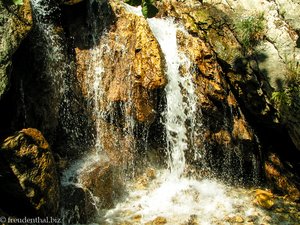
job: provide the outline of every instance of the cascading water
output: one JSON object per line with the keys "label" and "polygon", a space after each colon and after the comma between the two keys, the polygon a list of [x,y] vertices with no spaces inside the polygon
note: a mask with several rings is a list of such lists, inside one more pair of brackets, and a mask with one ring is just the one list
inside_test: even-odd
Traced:
{"label": "cascading water", "polygon": [[26,95],[33,95],[37,102],[42,105],[45,112],[41,112],[35,108],[30,110],[35,112],[30,114],[39,115],[40,119],[34,118],[38,124],[27,123],[31,126],[39,127],[42,131],[50,136],[50,139],[55,141],[55,148],[59,151],[66,155],[73,157],[79,154],[88,144],[88,119],[85,110],[85,103],[79,90],[77,81],[74,75],[75,71],[74,56],[70,52],[67,45],[68,41],[58,19],[61,15],[61,10],[58,2],[46,0],[31,0],[34,25],[29,39],[32,46],[31,58],[33,65],[34,71],[31,79],[36,83],[38,95],[32,91],[27,89]]}
{"label": "cascading water", "polygon": [[[71,186],[71,197],[75,192],[79,193],[79,200],[65,198],[66,203],[62,208],[62,215],[66,224],[79,223],[83,216],[86,205],[78,205],[85,201],[90,201],[96,211],[95,218],[88,220],[98,224],[143,224],[157,219],[166,224],[217,224],[221,223],[230,224],[243,218],[259,224],[267,222],[267,214],[262,210],[254,206],[248,192],[243,189],[229,187],[215,180],[207,179],[198,180],[185,176],[186,164],[185,152],[196,147],[193,144],[200,135],[196,134],[201,126],[197,104],[196,88],[194,84],[190,59],[177,47],[177,31],[186,33],[183,27],[175,23],[173,19],[149,19],[148,23],[155,37],[159,43],[166,62],[166,72],[169,84],[165,87],[166,101],[165,110],[163,114],[163,122],[165,127],[168,158],[168,170],[163,170],[151,168],[135,181],[127,182],[126,199],[114,198],[114,202],[119,201],[114,208],[107,210],[102,208],[102,199],[96,195],[95,191],[85,187],[86,175],[98,176],[99,169],[109,161],[109,157],[103,153],[104,145],[103,141],[107,132],[111,142],[119,142],[111,134],[117,130],[103,126],[104,120],[108,120],[109,125],[113,124],[119,115],[107,115],[112,103],[106,104],[103,81],[107,71],[103,64],[103,59],[113,62],[115,49],[111,49],[108,44],[109,40],[105,39],[105,32],[101,32],[101,44],[98,43],[99,39],[91,36],[92,46],[89,50],[85,83],[95,130],[94,134],[94,145],[83,158],[75,162],[63,173],[62,180],[63,189]],[[53,8],[47,8],[47,1],[37,0],[32,0],[36,23],[36,31],[46,44],[46,53],[45,74],[51,74],[55,93],[60,93],[62,97],[58,102],[63,103],[55,106],[57,111],[63,110],[62,115],[65,119],[62,123],[65,134],[77,137],[76,126],[68,126],[68,121],[74,120],[68,110],[71,101],[67,96],[70,91],[71,87],[66,76],[68,67],[63,45],[64,40],[55,32],[55,28],[51,22],[43,22],[43,18],[53,13]],[[125,124],[122,128],[124,133],[129,133],[133,138],[135,123],[130,113],[126,115],[125,111],[130,109],[132,103],[130,90],[126,99],[119,105]],[[96,7],[91,5],[97,1],[91,0],[88,8],[92,12]],[[98,32],[97,23],[90,26]],[[118,46],[122,49],[118,52],[126,52],[125,46]],[[62,67],[55,67],[65,59]],[[136,13],[136,9],[126,8]],[[125,147],[119,144],[120,149]],[[65,111],[63,106],[68,106]],[[129,146],[135,148],[134,144]]]}
{"label": "cascading water", "polygon": [[[217,224],[229,216],[243,213],[242,217],[246,217],[254,212],[264,214],[260,210],[248,206],[252,200],[244,194],[242,190],[237,189],[233,191],[226,186],[214,180],[204,179],[200,181],[183,176],[186,165],[185,158],[185,152],[189,147],[189,143],[193,143],[193,135],[190,135],[188,131],[193,131],[196,118],[196,98],[192,78],[189,59],[182,53],[178,50],[176,35],[178,30],[185,31],[171,19],[149,19],[148,23],[160,45],[164,54],[166,62],[166,71],[168,79],[168,83],[166,87],[166,93],[167,105],[164,114],[164,123],[166,128],[167,150],[169,156],[168,165],[170,170],[157,170],[155,176],[151,175],[153,180],[146,178],[150,174],[146,172],[141,178],[142,182],[134,182],[128,185],[128,196],[124,201],[117,204],[115,208],[107,211],[101,211],[100,216],[95,221],[100,224],[118,224],[123,222],[133,224],[142,224],[157,219],[162,220],[164,224]],[[146,179],[146,184],[142,183]],[[130,10],[136,11],[129,7]],[[183,73],[180,71],[188,71]]]}
{"label": "cascading water", "polygon": [[[179,69],[181,67],[185,67],[186,71],[190,71],[189,64],[189,60],[184,55],[179,53],[177,49],[177,41],[176,34],[179,27],[170,19],[149,19],[148,22],[163,51],[166,60],[168,83],[165,90],[166,92],[167,106],[164,114],[165,118],[167,145],[167,150],[170,156],[168,164],[171,170],[171,174],[177,177],[181,176],[185,167],[185,151],[188,147],[188,139],[189,137],[187,132],[186,123],[188,119],[193,121],[196,113],[196,97],[194,92],[194,88],[191,76],[189,73],[181,75]],[[190,126],[195,125],[192,121]]]}

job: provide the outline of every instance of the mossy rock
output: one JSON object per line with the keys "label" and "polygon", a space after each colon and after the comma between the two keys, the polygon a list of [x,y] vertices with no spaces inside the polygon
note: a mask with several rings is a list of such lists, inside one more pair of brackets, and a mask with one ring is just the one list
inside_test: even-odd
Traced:
{"label": "mossy rock", "polygon": [[31,8],[29,0],[24,0],[23,5],[8,5],[6,1],[0,1],[0,46],[1,44],[0,53],[0,100],[9,87],[9,80],[11,68],[11,58],[20,45],[22,41],[26,36],[32,27],[32,19]]}
{"label": "mossy rock", "polygon": [[35,210],[37,215],[44,216],[53,216],[57,215],[59,207],[59,180],[53,156],[48,143],[43,136],[40,131],[32,128],[24,129],[12,136],[5,139],[1,146],[0,153],[1,157],[6,161],[10,168],[11,172],[11,176],[15,177],[21,188],[21,190],[27,198],[27,200]]}

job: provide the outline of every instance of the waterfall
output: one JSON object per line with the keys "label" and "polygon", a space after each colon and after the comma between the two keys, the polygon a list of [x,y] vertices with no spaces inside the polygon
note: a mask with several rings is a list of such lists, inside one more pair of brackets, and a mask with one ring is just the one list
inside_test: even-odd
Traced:
{"label": "waterfall", "polygon": [[[158,19],[154,18],[147,21],[152,31],[160,45],[163,53],[164,53],[167,67],[166,72],[168,80],[168,83],[165,89],[166,93],[167,103],[166,109],[164,113],[165,121],[167,144],[167,149],[169,156],[168,164],[172,174],[176,177],[180,177],[184,171],[185,165],[185,152],[188,148],[188,142],[193,142],[192,137],[188,135],[187,120],[191,121],[189,124],[191,130],[195,130],[191,127],[195,126],[196,106],[196,97],[191,73],[189,73],[190,69],[190,61],[186,56],[178,51],[176,34],[179,29],[183,30],[184,28],[174,23],[173,19]],[[184,68],[185,74],[180,74],[180,68]]]}
{"label": "waterfall", "polygon": [[25,90],[26,94],[35,100],[42,107],[31,108],[32,112],[27,114],[35,115],[39,118],[32,118],[28,125],[39,128],[48,138],[54,142],[54,147],[61,155],[66,157],[75,158],[88,148],[91,142],[90,137],[92,133],[90,125],[88,113],[86,109],[86,101],[82,95],[76,76],[76,68],[74,56],[68,45],[69,41],[66,36],[62,26],[59,20],[61,15],[60,3],[56,1],[42,0],[31,0],[33,15],[33,29],[30,35],[30,44],[32,47],[29,58],[32,62],[33,71],[29,76],[36,84],[35,91],[28,88]]}
{"label": "waterfall", "polygon": [[[127,188],[128,196],[119,202],[114,208],[107,210],[100,210],[100,214],[94,221],[99,224],[117,224],[129,221],[135,224],[142,224],[152,221],[156,218],[166,218],[166,224],[216,224],[220,221],[224,221],[227,216],[237,213],[237,208],[242,209],[244,216],[257,211],[263,215],[262,212],[250,206],[251,199],[241,190],[232,190],[227,186],[213,179],[202,178],[202,180],[198,180],[185,176],[186,163],[185,152],[196,147],[194,143],[196,138],[202,137],[197,133],[201,131],[201,113],[197,107],[197,97],[195,92],[196,88],[193,79],[193,69],[190,61],[187,55],[182,52],[177,45],[177,33],[180,32],[187,34],[183,27],[175,23],[172,18],[161,19],[153,18],[147,20],[150,27],[155,37],[159,43],[165,59],[166,65],[165,71],[169,82],[165,88],[166,100],[166,104],[163,116],[163,121],[166,131],[166,137],[168,157],[168,170],[163,170],[157,169],[155,178],[147,183],[141,189],[139,181],[147,180],[147,175],[142,175],[142,177],[132,181],[127,184]],[[126,9],[132,13],[140,15],[140,10],[126,5]]]}

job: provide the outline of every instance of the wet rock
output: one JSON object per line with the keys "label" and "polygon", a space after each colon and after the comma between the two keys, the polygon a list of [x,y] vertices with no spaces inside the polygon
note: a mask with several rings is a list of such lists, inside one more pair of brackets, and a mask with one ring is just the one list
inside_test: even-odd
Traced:
{"label": "wet rock", "polygon": [[142,218],[142,215],[138,214],[139,215],[134,215],[132,218],[133,221],[136,222],[140,222]]}
{"label": "wet rock", "polygon": [[[42,134],[38,130],[31,128],[24,129],[12,136],[4,140],[1,146],[0,154],[9,165],[11,172],[11,176],[19,183],[19,190],[12,190],[15,192],[21,191],[26,197],[29,204],[34,210],[37,215],[44,216],[53,216],[57,215],[59,208],[59,200],[60,196],[59,189],[59,180],[53,156],[49,146]],[[15,185],[11,187],[17,187],[18,185]]]}
{"label": "wet rock", "polygon": [[235,223],[233,224],[238,223],[244,223],[244,218],[242,216],[238,215],[234,215],[230,216],[229,215],[226,219],[225,217],[225,221],[226,221],[230,223]]}
{"label": "wet rock", "polygon": [[102,143],[103,148],[107,154],[113,164],[118,165],[124,165],[128,162],[133,159],[133,154],[135,143],[136,143],[133,135],[128,132],[124,132],[123,130],[116,126],[112,124],[110,124],[104,121],[101,121],[101,127],[103,132],[102,132],[100,137],[99,137]]}
{"label": "wet rock", "polygon": [[297,180],[300,179],[296,177],[294,173],[289,171],[288,167],[284,166],[279,157],[275,154],[270,154],[266,162],[265,163],[265,167],[266,177],[274,190],[277,191],[281,192],[281,194],[287,195],[287,198],[292,199],[290,200],[296,201],[300,199],[300,192],[299,187],[297,184]]}
{"label": "wet rock", "polygon": [[8,1],[0,1],[0,43],[1,47],[0,50],[0,100],[9,87],[9,83],[12,64],[11,60],[13,55],[18,48],[23,39],[24,39],[30,30],[32,26],[32,20],[31,9],[29,0],[24,0],[24,4],[20,6],[11,5],[6,2]]}
{"label": "wet rock", "polygon": [[[195,137],[194,140],[195,149],[205,149],[206,152],[200,154],[205,155],[212,165],[210,169],[217,173],[221,173],[222,175],[234,174],[234,176],[228,176],[229,179],[246,176],[248,175],[237,174],[236,171],[229,171],[232,165],[226,165],[227,160],[221,161],[227,157],[232,157],[231,161],[246,167],[245,164],[252,165],[240,170],[248,171],[246,173],[252,173],[251,170],[256,170],[250,159],[256,160],[259,157],[258,152],[259,144],[258,144],[253,131],[240,107],[237,97],[233,91],[226,77],[226,73],[218,60],[218,57],[213,48],[207,43],[206,38],[201,35],[203,31],[198,27],[199,33],[193,35],[182,32],[177,32],[178,46],[179,50],[191,60],[192,64],[191,68],[180,69],[183,77],[189,72],[193,73],[193,81],[197,98],[197,111],[202,112],[197,115],[197,119],[194,133]],[[214,16],[209,15],[210,11],[202,15],[199,8],[196,3],[191,3],[193,9],[188,12],[184,11],[188,3],[174,3],[176,14],[175,15],[180,18],[183,13],[193,13],[206,18]],[[192,163],[200,163],[195,160],[195,153],[191,150],[187,155],[188,161]],[[233,150],[238,144],[240,153]],[[224,155],[223,159],[216,157],[216,155]],[[196,125],[201,124],[201,126]]]}
{"label": "wet rock", "polygon": [[69,224],[87,224],[88,222],[92,217],[96,211],[95,204],[94,206],[95,201],[91,193],[81,187],[78,187],[74,185],[70,184],[71,185],[63,186],[62,189],[62,193],[63,199],[68,199],[68,201],[64,201],[62,202],[63,214],[63,219],[64,223]]}
{"label": "wet rock", "polygon": [[[120,5],[111,0],[110,4],[114,13],[117,15],[118,19],[111,30],[108,30],[107,34],[100,37],[103,50],[99,52],[102,58],[103,74],[101,82],[101,87],[105,90],[103,99],[100,103],[102,108],[106,115],[106,118],[115,118],[116,122],[126,126],[122,121],[126,118],[133,117],[137,122],[150,123],[154,121],[156,114],[157,97],[156,90],[165,86],[166,80],[164,73],[164,63],[160,47],[157,41],[154,37],[145,19],[127,12]],[[76,55],[80,70],[78,70],[78,77],[83,78],[84,76],[80,73],[86,73],[85,69],[90,68],[90,66],[86,66],[87,60],[91,60],[92,67],[97,67],[90,57],[91,55],[80,49],[76,49]],[[85,85],[83,81],[81,89],[86,90]]]}
{"label": "wet rock", "polygon": [[147,168],[145,173],[138,177],[136,182],[135,187],[138,189],[146,189],[150,183],[150,181],[156,178],[156,173],[155,169],[151,168]]}
{"label": "wet rock", "polygon": [[167,223],[167,219],[164,217],[158,217],[156,218],[152,221],[145,223],[145,225],[157,225],[166,224]]}
{"label": "wet rock", "polygon": [[97,206],[104,209],[110,208],[114,205],[114,200],[117,199],[122,191],[122,184],[120,180],[118,180],[118,176],[114,173],[114,168],[110,163],[105,163],[101,165],[94,165],[90,168],[87,169],[80,175],[79,179],[84,188],[88,190],[92,194],[94,198],[97,198]]}
{"label": "wet rock", "polygon": [[267,209],[271,209],[274,205],[275,203],[273,194],[271,192],[259,189],[257,189],[255,195],[255,203],[256,203],[261,207]]}

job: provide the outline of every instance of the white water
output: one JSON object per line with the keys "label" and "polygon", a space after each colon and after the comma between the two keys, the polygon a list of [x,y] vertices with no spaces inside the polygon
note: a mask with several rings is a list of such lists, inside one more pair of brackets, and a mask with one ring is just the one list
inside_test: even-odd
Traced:
{"label": "white water", "polygon": [[168,80],[168,83],[165,89],[167,101],[167,107],[164,114],[167,140],[167,150],[169,153],[170,158],[168,163],[171,171],[170,175],[179,178],[185,170],[185,152],[188,148],[189,138],[186,125],[188,119],[191,120],[190,126],[194,126],[196,111],[196,96],[194,91],[194,87],[191,73],[180,74],[180,67],[184,67],[185,71],[190,71],[190,60],[184,55],[179,53],[177,46],[177,41],[176,34],[179,29],[183,30],[183,28],[174,23],[172,19],[158,19],[155,18],[147,20],[153,33],[160,45],[165,57],[167,69],[166,72]]}
{"label": "white water", "polygon": [[[129,184],[128,189],[129,195],[124,201],[117,204],[115,208],[105,212],[98,219],[99,224],[115,224],[128,221],[133,224],[142,224],[151,221],[158,217],[163,217],[167,219],[167,224],[181,224],[188,221],[192,217],[198,218],[201,224],[215,224],[224,220],[226,216],[237,213],[236,208],[246,205],[247,209],[255,210],[248,207],[252,200],[245,195],[241,198],[237,197],[239,193],[231,190],[224,185],[216,181],[206,179],[199,181],[192,179],[183,177],[185,166],[185,151],[189,148],[188,143],[193,141],[193,135],[188,135],[188,130],[193,130],[196,113],[196,98],[191,74],[187,72],[184,74],[180,74],[180,67],[185,67],[183,71],[190,71],[190,63],[188,58],[183,54],[178,51],[177,44],[176,34],[178,30],[185,31],[171,19],[149,19],[148,22],[163,51],[166,62],[166,71],[168,79],[168,83],[166,89],[167,106],[164,114],[166,130],[167,148],[169,155],[169,170],[158,171],[158,174],[155,179],[151,181],[147,181],[145,185],[141,187],[137,187],[136,182]],[[190,120],[189,126],[192,126],[187,128],[187,120]],[[243,215],[246,216],[246,209]],[[133,218],[139,218],[137,221]]]}

